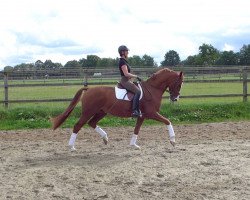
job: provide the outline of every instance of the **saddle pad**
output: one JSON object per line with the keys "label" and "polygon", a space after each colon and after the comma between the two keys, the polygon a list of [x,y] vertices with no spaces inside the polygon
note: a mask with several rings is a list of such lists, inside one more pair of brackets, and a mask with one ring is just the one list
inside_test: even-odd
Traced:
{"label": "saddle pad", "polygon": [[[130,101],[132,100],[128,98],[128,91],[125,89],[121,89],[116,86],[115,89],[115,94],[117,99]],[[143,96],[143,92],[140,84],[138,84],[138,86],[141,92],[140,99],[141,100]]]}

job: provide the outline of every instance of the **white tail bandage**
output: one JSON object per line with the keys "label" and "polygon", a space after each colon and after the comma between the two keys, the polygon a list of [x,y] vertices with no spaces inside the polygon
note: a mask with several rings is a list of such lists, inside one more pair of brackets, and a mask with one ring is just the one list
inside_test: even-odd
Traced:
{"label": "white tail bandage", "polygon": [[175,135],[174,130],[172,125],[170,124],[171,125],[167,125],[167,129],[168,127],[170,141],[171,141],[175,142]]}
{"label": "white tail bandage", "polygon": [[69,141],[69,146],[74,146],[74,145],[77,135],[76,133],[72,133],[72,134]]}
{"label": "white tail bandage", "polygon": [[101,137],[106,137],[107,135],[107,133],[98,126],[96,126],[95,131],[100,134]]}

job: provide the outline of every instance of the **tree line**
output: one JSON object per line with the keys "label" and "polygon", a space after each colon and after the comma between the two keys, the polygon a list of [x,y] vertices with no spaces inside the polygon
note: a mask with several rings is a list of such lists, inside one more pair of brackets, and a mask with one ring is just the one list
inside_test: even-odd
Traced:
{"label": "tree line", "polygon": [[[199,46],[199,53],[196,55],[188,56],[185,60],[181,61],[178,53],[174,50],[169,50],[164,56],[164,60],[160,62],[160,66],[198,66],[224,65],[250,65],[250,44],[246,45],[243,45],[239,52],[229,51],[220,51],[214,47],[210,44],[205,44],[205,43]],[[75,60],[69,61],[64,65],[60,63],[55,63],[50,60],[46,60],[45,62],[38,60],[34,63],[25,63],[19,64],[13,67],[11,66],[6,66],[3,71],[24,70],[44,70],[66,68],[75,68],[73,69],[82,68],[98,68],[117,67],[119,58],[101,58],[96,55],[87,55],[87,57],[79,60]],[[131,66],[144,68],[147,67],[158,67],[157,63],[155,62],[153,57],[146,55],[141,56],[135,55],[128,58],[128,62],[129,62]]]}

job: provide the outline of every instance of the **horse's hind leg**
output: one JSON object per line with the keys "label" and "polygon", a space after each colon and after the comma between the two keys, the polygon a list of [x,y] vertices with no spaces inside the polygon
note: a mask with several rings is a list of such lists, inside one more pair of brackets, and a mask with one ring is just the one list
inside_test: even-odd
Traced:
{"label": "horse's hind leg", "polygon": [[139,148],[141,147],[136,144],[139,132],[142,124],[144,120],[144,118],[138,117],[137,120],[136,126],[134,130],[134,133],[130,141],[130,145],[133,147],[137,148],[135,149],[141,149]]}
{"label": "horse's hind leg", "polygon": [[105,112],[101,110],[101,111],[97,113],[88,121],[88,125],[95,129],[97,125],[97,123],[107,115],[107,113],[105,113]]}
{"label": "horse's hind leg", "polygon": [[82,113],[81,117],[80,118],[76,124],[75,125],[73,129],[73,132],[70,138],[69,143],[68,143],[71,150],[75,150],[74,146],[77,135],[79,131],[82,127],[83,125],[87,123],[87,121],[95,114],[89,115],[91,114],[87,115],[86,113]]}
{"label": "horse's hind leg", "polygon": [[96,113],[91,119],[88,123],[88,125],[95,129],[96,132],[99,133],[102,138],[105,145],[107,145],[108,141],[108,137],[106,132],[101,128],[98,126],[97,125],[98,122],[108,114],[103,111],[99,111],[101,112]]}

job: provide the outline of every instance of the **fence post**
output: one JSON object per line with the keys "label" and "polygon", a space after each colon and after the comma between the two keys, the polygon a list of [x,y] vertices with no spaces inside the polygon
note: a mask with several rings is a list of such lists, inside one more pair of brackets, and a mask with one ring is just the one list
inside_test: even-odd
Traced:
{"label": "fence post", "polygon": [[245,66],[243,69],[243,102],[247,102],[247,69]]}
{"label": "fence post", "polygon": [[5,108],[8,108],[8,75],[5,71],[4,76],[4,98],[5,104],[4,102]]}
{"label": "fence post", "polygon": [[83,83],[86,88],[88,85],[88,72],[87,74],[88,70],[86,68],[84,71],[84,83]]}

